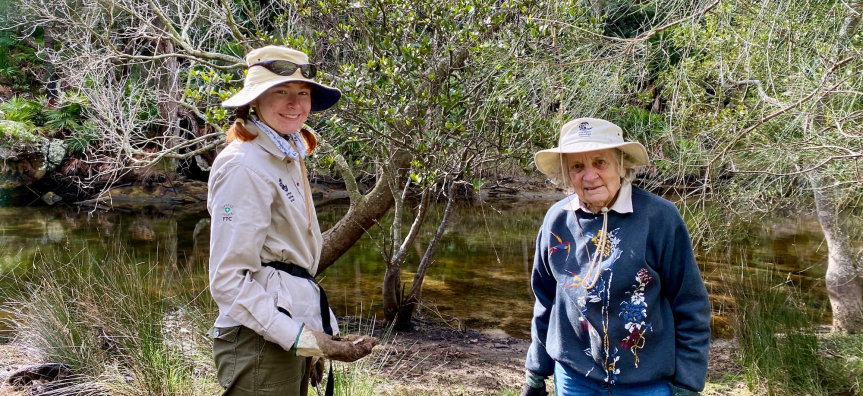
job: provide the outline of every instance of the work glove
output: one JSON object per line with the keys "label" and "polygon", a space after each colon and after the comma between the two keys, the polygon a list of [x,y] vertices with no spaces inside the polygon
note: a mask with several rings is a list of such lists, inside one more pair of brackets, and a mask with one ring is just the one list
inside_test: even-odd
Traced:
{"label": "work glove", "polygon": [[672,395],[675,396],[698,396],[701,394],[700,393],[676,386],[672,384],[671,386],[672,390]]}
{"label": "work glove", "polygon": [[325,363],[325,359],[320,357],[312,357],[312,365],[310,373],[310,379],[313,386],[318,383],[322,382],[324,375]]}
{"label": "work glove", "polygon": [[537,388],[532,387],[527,384],[525,384],[521,394],[521,396],[547,396],[548,394],[544,386]]}
{"label": "work glove", "polygon": [[296,342],[295,347],[297,356],[321,357],[344,362],[352,362],[366,356],[371,353],[372,349],[378,342],[377,338],[369,336],[349,335],[342,337],[326,335],[325,333],[303,328]]}

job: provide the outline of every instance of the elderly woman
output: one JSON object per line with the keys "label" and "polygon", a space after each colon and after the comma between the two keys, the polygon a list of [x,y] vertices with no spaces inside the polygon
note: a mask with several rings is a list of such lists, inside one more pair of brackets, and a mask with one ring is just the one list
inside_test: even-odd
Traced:
{"label": "elderly woman", "polygon": [[705,383],[710,333],[709,325],[710,303],[694,257],[687,229],[676,207],[668,201],[632,185],[637,167],[648,165],[647,151],[639,142],[624,142],[620,127],[604,120],[581,117],[562,126],[558,147],[538,152],[534,158],[538,169],[576,193],[551,206],[539,231],[531,285],[536,297],[531,333],[532,341],[526,357],[527,381],[522,396],[546,395],[544,379],[553,374],[557,395],[693,395],[702,390]]}
{"label": "elderly woman", "polygon": [[[224,102],[223,106],[236,108],[236,121],[226,134],[229,144],[218,156],[210,172],[208,206],[211,217],[211,230],[209,272],[211,293],[220,311],[210,334],[214,337],[214,355],[219,383],[226,389],[223,395],[307,395],[309,380],[319,381],[323,374],[323,358],[345,361],[354,361],[370,353],[377,340],[372,337],[349,336],[339,339],[337,321],[328,306],[325,293],[313,279],[318,270],[322,240],[303,159],[315,148],[317,140],[313,133],[302,128],[311,111],[321,111],[333,106],[341,96],[340,90],[315,82],[316,69],[304,53],[284,47],[269,46],[249,52],[246,57],[248,68],[243,89]],[[326,393],[333,394],[331,374]]]}

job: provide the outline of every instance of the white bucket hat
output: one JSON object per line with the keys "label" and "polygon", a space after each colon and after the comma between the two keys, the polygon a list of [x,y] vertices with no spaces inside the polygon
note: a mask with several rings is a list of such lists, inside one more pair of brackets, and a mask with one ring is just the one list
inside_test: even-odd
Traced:
{"label": "white bucket hat", "polygon": [[649,162],[647,152],[644,146],[637,142],[627,142],[623,140],[621,127],[605,120],[592,118],[578,118],[563,125],[561,129],[558,147],[539,151],[535,155],[535,162],[538,170],[547,175],[558,175],[563,159],[560,154],[587,152],[613,148],[617,148],[627,155],[635,166],[646,166]]}
{"label": "white bucket hat", "polygon": [[[264,66],[248,67],[243,89],[222,103],[222,107],[240,107],[250,103],[268,89],[277,85],[289,82],[304,82],[313,86],[313,91],[311,97],[311,111],[321,111],[331,107],[341,98],[341,93],[338,89],[324,85],[304,76],[299,66],[291,76],[285,76],[274,73]],[[246,59],[247,65],[251,66],[263,62],[275,60],[284,60],[299,65],[309,64],[308,56],[303,52],[280,46],[267,46],[248,52]]]}

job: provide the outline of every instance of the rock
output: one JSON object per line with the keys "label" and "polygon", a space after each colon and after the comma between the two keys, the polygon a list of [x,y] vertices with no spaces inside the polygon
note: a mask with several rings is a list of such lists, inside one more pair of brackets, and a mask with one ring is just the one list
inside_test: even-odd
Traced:
{"label": "rock", "polygon": [[54,170],[62,161],[66,153],[66,144],[63,140],[45,138],[37,136],[35,142],[27,140],[10,140],[5,138],[0,141],[0,183],[0,188],[9,190],[20,187],[27,186],[42,178],[47,173]]}
{"label": "rock", "polygon": [[62,197],[50,191],[49,192],[45,194],[42,196],[42,200],[48,204],[49,205],[53,205],[53,204],[62,200]]}
{"label": "rock", "polygon": [[45,363],[41,364],[25,367],[10,375],[8,382],[13,389],[17,391],[21,391],[32,385],[36,381],[52,381],[63,380],[71,374],[70,370],[64,365],[60,363]]}
{"label": "rock", "polygon": [[85,206],[97,206],[103,208],[107,208],[137,210],[149,207],[155,207],[163,209],[187,205],[196,205],[206,203],[207,195],[207,186],[204,182],[193,180],[178,180],[150,186],[133,185],[117,187],[112,189],[99,198],[79,202],[75,204]]}
{"label": "rock", "polygon": [[310,183],[310,187],[312,194],[312,198],[315,206],[319,206],[334,200],[345,199],[349,198],[348,192],[344,190],[333,189],[328,186],[321,183]]}

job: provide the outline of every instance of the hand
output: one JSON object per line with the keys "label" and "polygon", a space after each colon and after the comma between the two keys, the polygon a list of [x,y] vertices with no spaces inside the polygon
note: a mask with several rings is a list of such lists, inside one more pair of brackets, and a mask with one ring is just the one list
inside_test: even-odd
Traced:
{"label": "hand", "polygon": [[548,394],[544,386],[539,388],[535,388],[531,387],[527,384],[525,384],[521,394],[521,396],[547,396]]}
{"label": "hand", "polygon": [[316,356],[346,362],[352,362],[366,356],[371,353],[372,349],[378,342],[377,338],[369,336],[350,335],[343,337],[334,337],[324,333],[307,329],[303,329],[297,341],[296,348],[298,356]]}
{"label": "hand", "polygon": [[325,367],[325,359],[320,357],[312,357],[312,365],[310,375],[310,379],[313,385],[320,383],[323,379]]}
{"label": "hand", "polygon": [[673,396],[698,396],[701,394],[700,393],[683,388],[678,387],[672,384],[671,387]]}

